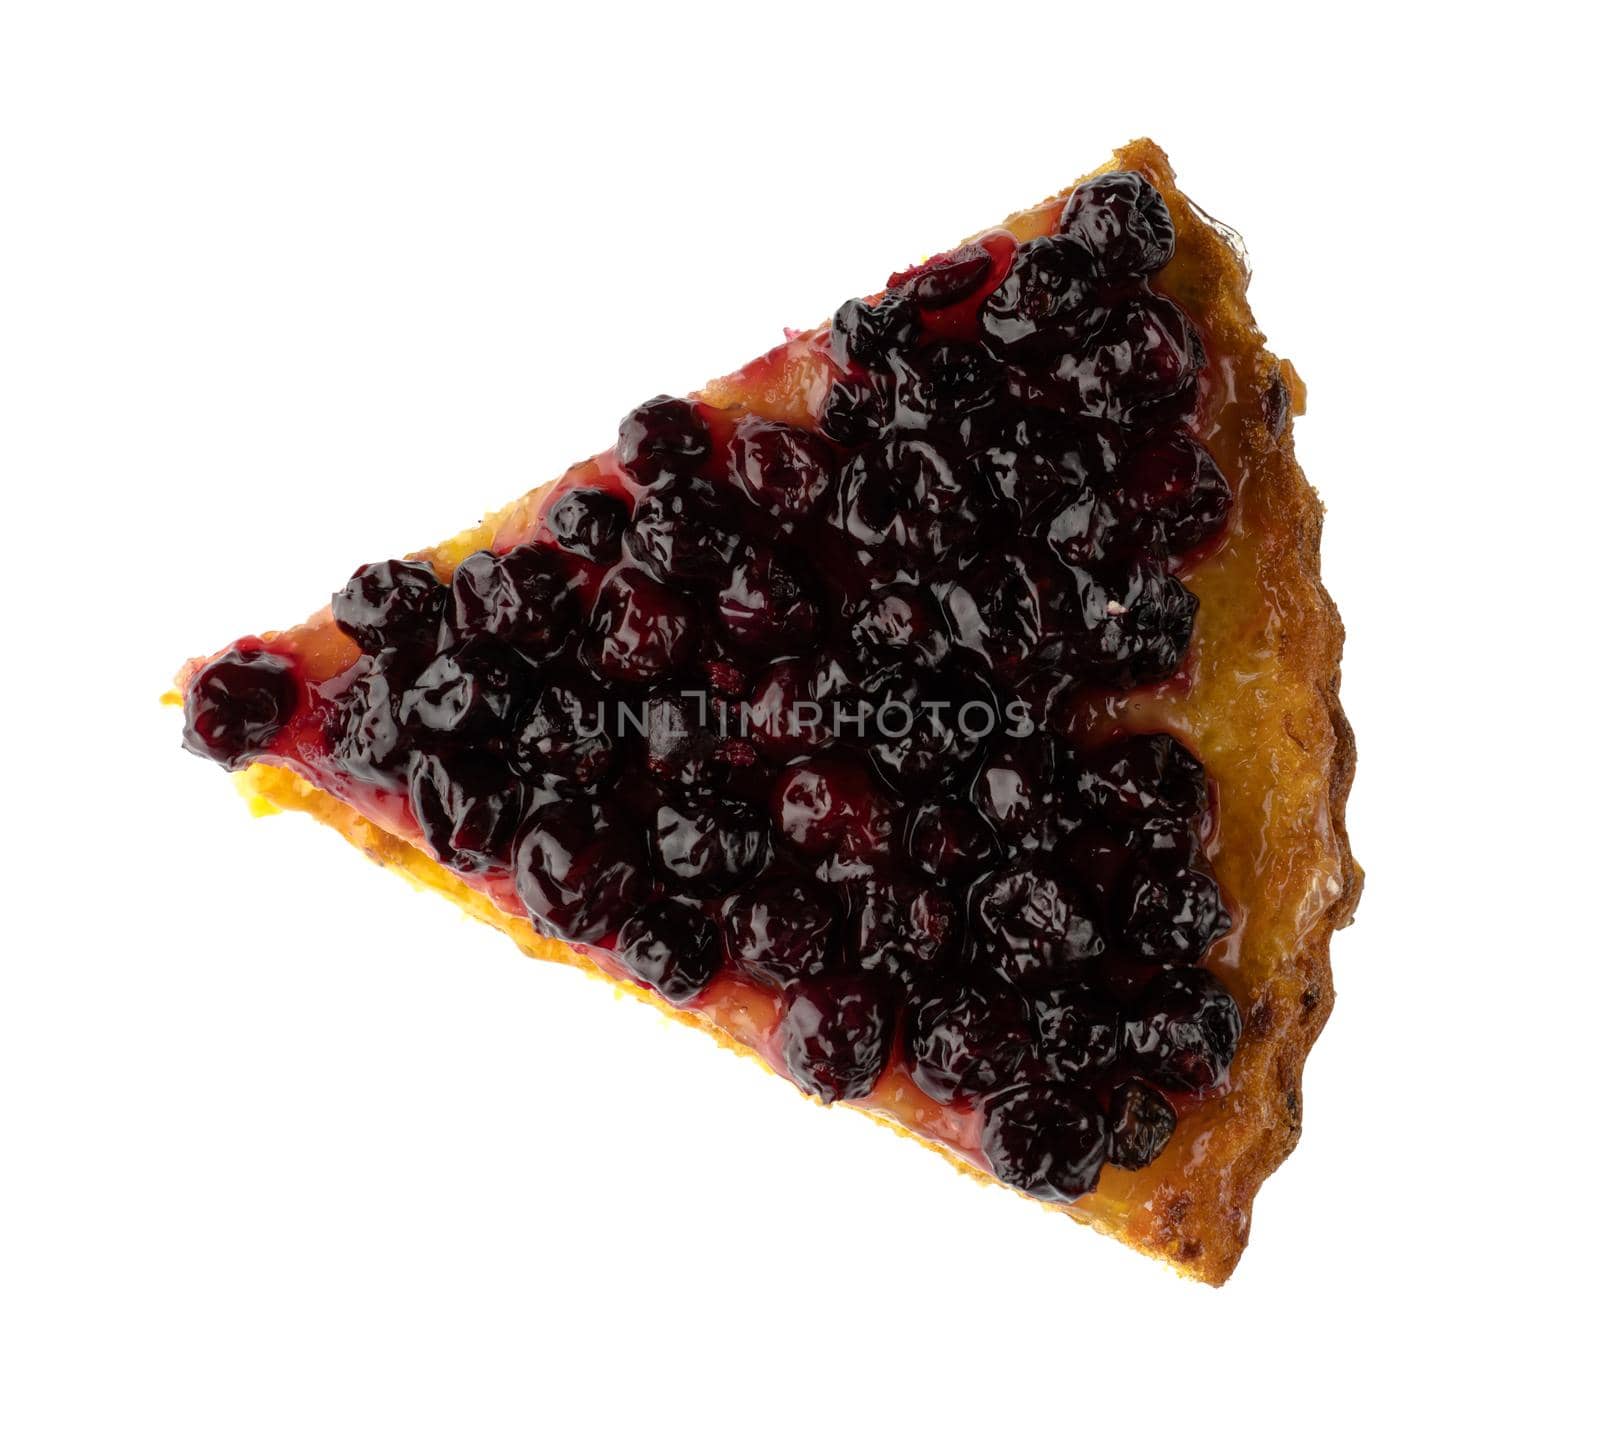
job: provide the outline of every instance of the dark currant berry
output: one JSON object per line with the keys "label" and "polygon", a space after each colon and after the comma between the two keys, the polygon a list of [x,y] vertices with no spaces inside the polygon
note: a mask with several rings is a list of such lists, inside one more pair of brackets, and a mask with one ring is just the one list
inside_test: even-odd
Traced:
{"label": "dark currant berry", "polygon": [[1111,506],[1092,490],[1085,488],[1051,514],[1046,533],[1046,543],[1062,564],[1072,566],[1099,563],[1117,537],[1116,518]]}
{"label": "dark currant berry", "polygon": [[649,486],[669,475],[693,475],[711,451],[710,433],[693,403],[662,394],[635,409],[621,422],[616,449],[617,463],[637,484]]}
{"label": "dark currant berry", "polygon": [[512,764],[526,776],[550,779],[576,788],[597,787],[612,772],[617,758],[615,732],[600,692],[585,682],[562,678],[546,685],[521,721],[511,752]]}
{"label": "dark currant berry", "polygon": [[831,347],[834,360],[840,368],[853,366],[881,370],[892,356],[900,352],[914,340],[920,326],[916,307],[895,294],[886,294],[875,306],[857,298],[848,300],[837,311],[832,321]]}
{"label": "dark currant berry", "polygon": [[1129,853],[1146,855],[1164,868],[1187,862],[1198,863],[1202,857],[1192,824],[1165,814],[1154,814],[1127,829]]}
{"label": "dark currant berry", "polygon": [[1085,414],[1128,424],[1180,416],[1191,402],[1196,377],[1207,361],[1204,348],[1192,324],[1174,302],[1157,294],[1147,294],[1124,301],[1055,364],[1052,374],[1058,399]]}
{"label": "dark currant berry", "polygon": [[771,877],[762,879],[729,899],[722,914],[727,955],[736,969],[761,982],[783,988],[799,979],[820,977],[833,960],[839,920],[835,904],[826,891],[814,884],[790,877]]}
{"label": "dark currant berry", "polygon": [[960,644],[980,657],[992,669],[1004,674],[1012,671],[1038,647],[1045,630],[1048,593],[1058,576],[1023,556],[1007,554],[983,562],[947,591],[945,601],[950,623]]}
{"label": "dark currant berry", "polygon": [[988,278],[993,262],[992,254],[980,243],[974,242],[935,257],[914,268],[892,276],[887,286],[891,292],[922,307],[931,309],[950,306],[975,293]]}
{"label": "dark currant berry", "polygon": [[1075,1082],[1093,1079],[1113,1066],[1120,1047],[1121,1017],[1116,1008],[1086,986],[1070,986],[1035,995],[1030,999],[1040,1065],[1049,1080]]}
{"label": "dark currant berry", "polygon": [[1091,255],[1097,273],[1110,277],[1128,277],[1149,274],[1163,267],[1173,256],[1176,236],[1171,216],[1159,191],[1142,175],[1128,170],[1098,175],[1075,188],[1065,205],[1060,224],[1061,233],[1072,239]]}
{"label": "dark currant berry", "polygon": [[719,704],[704,690],[651,695],[644,703],[642,714],[647,768],[661,782],[692,787],[710,785],[722,771]]}
{"label": "dark currant berry", "polygon": [[658,868],[686,890],[704,894],[729,891],[762,869],[768,857],[766,821],[757,809],[740,801],[689,795],[673,797],[657,808],[649,839]]}
{"label": "dark currant berry", "polygon": [[847,962],[857,970],[890,978],[909,992],[935,984],[954,958],[960,939],[960,912],[953,899],[937,888],[903,876],[867,879],[857,893],[857,907],[850,923]]}
{"label": "dark currant berry", "polygon": [[1129,853],[1125,841],[1094,821],[1080,822],[1075,827],[1069,814],[1057,815],[1057,837],[1051,841],[1051,849],[1057,862],[1070,869],[1078,886],[1090,894],[1096,910],[1097,926],[1103,922],[1109,930],[1114,922],[1110,915],[1111,900],[1129,862]]}
{"label": "dark currant berry", "polygon": [[801,983],[790,994],[780,1022],[778,1036],[787,1067],[797,1083],[825,1103],[868,1096],[887,1067],[893,1046],[894,1012],[891,1000],[876,979],[850,974],[837,974]]}
{"label": "dark currant berry", "polygon": [[871,668],[894,663],[909,662],[930,666],[940,663],[950,644],[947,629],[938,601],[925,586],[908,583],[899,583],[879,588],[863,600],[851,617],[850,638],[855,654],[864,666]]}
{"label": "dark currant berry", "polygon": [[996,744],[980,767],[973,783],[973,801],[978,810],[1009,848],[1027,848],[1045,819],[1054,812],[1058,803],[1057,784],[1064,776],[1065,752],[1053,737],[1040,732],[1022,738],[1009,738]]}
{"label": "dark currant berry", "polygon": [[1070,1202],[1095,1189],[1106,1158],[1108,1137],[1102,1112],[1070,1086],[1046,1083],[1016,1087],[990,1098],[984,1109],[982,1149],[997,1179],[1042,1201]]}
{"label": "dark currant berry", "polygon": [[407,685],[391,652],[375,657],[363,657],[360,671],[331,706],[325,725],[331,756],[345,771],[363,782],[381,785],[400,782],[410,751],[400,723],[400,702]]}
{"label": "dark currant berry", "polygon": [[984,1095],[1009,1082],[1029,1049],[1032,1035],[1024,1002],[1011,988],[999,986],[967,987],[916,1005],[907,1027],[906,1053],[914,1080],[925,1093],[940,1103],[963,1102]]}
{"label": "dark currant berry", "polygon": [[488,738],[504,734],[516,711],[532,696],[537,671],[511,647],[486,638],[474,638],[433,658],[400,699],[401,726],[424,738],[452,736]]}
{"label": "dark currant berry", "polygon": [[888,423],[888,414],[884,397],[870,381],[844,376],[834,381],[829,388],[818,418],[818,426],[823,434],[839,444],[852,447],[863,445],[876,436]]}
{"label": "dark currant berry", "polygon": [[1117,465],[1121,444],[1112,427],[1092,421],[1070,422],[1048,409],[1026,409],[998,424],[971,459],[969,466],[971,477],[988,483],[1006,516],[1027,528],[1079,496],[1091,484],[1104,481]]}
{"label": "dark currant berry", "polygon": [[868,723],[869,749],[875,768],[885,783],[902,794],[921,794],[959,786],[969,775],[988,738],[1001,724],[992,690],[978,681],[955,674],[934,674],[909,670],[888,670],[870,680],[864,689],[873,711]]}
{"label": "dark currant berry", "polygon": [[1146,562],[1121,570],[1098,576],[1083,568],[1069,569],[1064,608],[1070,612],[1071,642],[1077,655],[1087,663],[1094,678],[1116,687],[1151,683],[1172,676],[1181,666],[1189,646],[1198,601],[1177,578]]}
{"label": "dark currant berry", "polygon": [[813,689],[811,662],[796,659],[776,662],[770,666],[752,694],[748,707],[748,721],[751,738],[759,750],[771,760],[782,762],[814,750],[826,743],[831,736],[824,710]]}
{"label": "dark currant berry", "polygon": [[1174,735],[1162,734],[1136,735],[1110,742],[1080,756],[1075,784],[1085,802],[1117,823],[1140,824],[1155,814],[1186,821],[1197,818],[1208,806],[1207,774],[1199,761]]}
{"label": "dark currant berry", "polygon": [[731,644],[745,651],[768,654],[803,648],[812,643],[819,621],[817,608],[791,570],[779,561],[769,547],[752,549],[735,565],[717,596],[717,609],[723,631]]}
{"label": "dark currant berry", "polygon": [[1149,543],[1158,541],[1175,554],[1192,550],[1215,537],[1225,526],[1233,503],[1230,489],[1218,466],[1206,449],[1182,432],[1171,432],[1140,447],[1122,468],[1111,498],[1121,522]]}
{"label": "dark currant berry", "polygon": [[566,493],[552,506],[546,519],[550,530],[557,543],[563,549],[587,561],[608,565],[618,558],[622,534],[629,520],[629,508],[617,496],[591,487],[579,487]]}
{"label": "dark currant berry", "polygon": [[1261,408],[1262,416],[1273,439],[1278,440],[1286,429],[1292,410],[1291,397],[1288,386],[1280,370],[1274,373],[1261,394]]}
{"label": "dark currant berry", "polygon": [[792,765],[783,770],[772,787],[771,814],[779,833],[794,848],[817,859],[833,855],[851,862],[871,861],[887,855],[892,840],[894,807],[864,768],[852,762],[823,756]]}
{"label": "dark currant berry", "polygon": [[470,554],[456,569],[451,586],[453,604],[452,627],[461,638],[481,636],[509,642],[531,654],[542,655],[555,649],[572,629],[579,615],[577,598],[556,552],[546,546],[522,545],[500,554],[485,550]]}
{"label": "dark currant berry", "polygon": [[902,425],[922,425],[932,421],[949,421],[964,417],[990,404],[1004,379],[1002,369],[978,344],[938,343],[911,350],[895,361],[897,415]]}
{"label": "dark currant berry", "polygon": [[722,580],[740,549],[739,537],[723,523],[727,517],[711,488],[702,482],[679,481],[666,483],[639,499],[624,539],[629,551],[656,579],[674,585],[683,583],[700,584]]}
{"label": "dark currant berry", "polygon": [[1029,990],[1045,990],[1077,979],[1104,953],[1104,942],[1091,917],[1092,903],[1083,890],[1043,859],[1038,857],[988,875],[973,889],[973,907],[978,933],[991,966],[1010,982]]}
{"label": "dark currant berry", "polygon": [[980,311],[980,325],[989,344],[1005,353],[1021,353],[1093,322],[1103,315],[1103,299],[1092,275],[1093,262],[1087,251],[1073,239],[1042,237],[1020,244],[1006,278],[984,302]]}
{"label": "dark currant berry", "polygon": [[859,563],[883,569],[914,567],[937,560],[979,531],[978,514],[973,505],[974,491],[948,453],[932,440],[892,438],[856,455],[845,469],[835,522],[860,549]]}
{"label": "dark currant berry", "polygon": [[694,609],[684,597],[633,569],[614,570],[601,587],[589,622],[594,641],[591,659],[596,670],[605,678],[630,682],[652,682],[686,665],[694,654],[696,639]]}
{"label": "dark currant berry", "polygon": [[1158,1091],[1141,1081],[1130,1081],[1116,1088],[1111,1097],[1109,1112],[1109,1164],[1128,1170],[1140,1170],[1154,1162],[1165,1148],[1176,1128],[1177,1116],[1172,1104]]}
{"label": "dark currant berry", "polygon": [[630,831],[631,823],[602,804],[577,801],[553,804],[536,812],[519,832],[513,852],[516,889],[536,927],[568,941],[594,943],[615,933],[648,892],[649,882],[642,841]]}
{"label": "dark currant berry", "polygon": [[619,933],[616,946],[616,958],[630,974],[656,991],[675,1006],[688,1003],[704,991],[723,964],[717,927],[706,915],[690,905],[674,901],[654,903],[625,921]]}
{"label": "dark currant berry", "polygon": [[906,839],[907,854],[912,864],[935,879],[945,882],[966,882],[975,877],[993,862],[997,854],[994,836],[988,825],[972,806],[963,799],[924,804],[910,819]]}
{"label": "dark currant berry", "polygon": [[1239,1007],[1215,976],[1200,968],[1178,968],[1161,973],[1148,984],[1134,1012],[1123,1028],[1123,1052],[1129,1066],[1160,1086],[1182,1091],[1203,1092],[1215,1086],[1226,1074],[1236,1050],[1242,1027]]}
{"label": "dark currant berry", "polygon": [[184,699],[185,716],[184,747],[227,768],[237,769],[265,750],[293,716],[299,704],[299,687],[286,659],[263,650],[230,650],[203,667],[192,679]]}
{"label": "dark currant berry", "polygon": [[522,811],[523,789],[501,759],[468,748],[415,756],[408,784],[412,811],[436,860],[458,870],[477,872],[506,867]]}
{"label": "dark currant berry", "polygon": [[828,445],[806,430],[749,416],[740,421],[732,442],[733,469],[738,483],[755,504],[781,517],[803,517],[823,500],[833,482],[835,461]]}
{"label": "dark currant berry", "polygon": [[447,592],[428,563],[421,561],[386,560],[361,566],[344,587],[332,597],[332,612],[337,626],[366,652],[375,654],[387,647],[419,645],[433,646],[447,603]]}
{"label": "dark currant berry", "polygon": [[1137,861],[1128,871],[1117,898],[1116,919],[1124,949],[1142,959],[1159,963],[1193,963],[1203,956],[1212,943],[1232,926],[1215,880],[1202,870],[1191,866],[1159,866]]}

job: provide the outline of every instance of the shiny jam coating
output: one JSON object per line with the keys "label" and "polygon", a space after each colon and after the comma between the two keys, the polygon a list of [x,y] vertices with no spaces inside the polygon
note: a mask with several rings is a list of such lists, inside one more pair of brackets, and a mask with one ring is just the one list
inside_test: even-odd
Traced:
{"label": "shiny jam coating", "polygon": [[1181,574],[1224,531],[1233,499],[1216,463],[1189,429],[1207,353],[1186,313],[1147,282],[1173,254],[1173,225],[1159,194],[1137,173],[1091,179],[1066,202],[1058,232],[1019,245],[981,240],[894,277],[881,299],[845,302],[820,343],[832,370],[812,429],[660,396],[627,415],[606,484],[563,489],[522,544],[468,555],[444,580],[422,560],[363,565],[333,600],[333,618],[363,654],[341,679],[304,689],[279,655],[235,648],[203,669],[189,688],[186,744],[229,766],[293,749],[322,775],[400,802],[434,857],[479,885],[512,890],[539,931],[587,947],[676,1006],[691,1006],[719,980],[764,986],[780,1001],[769,1053],[798,1084],[825,1101],[866,1097],[896,1065],[933,1101],[979,1119],[979,1149],[998,1178],[1044,1200],[1072,1200],[1095,1187],[1103,1165],[1143,1166],[1162,1153],[1183,1110],[1224,1081],[1240,1034],[1239,1007],[1201,962],[1232,920],[1205,853],[1212,815],[1205,769],[1172,735],[1070,733],[1083,701],[1181,675],[1197,605]]}

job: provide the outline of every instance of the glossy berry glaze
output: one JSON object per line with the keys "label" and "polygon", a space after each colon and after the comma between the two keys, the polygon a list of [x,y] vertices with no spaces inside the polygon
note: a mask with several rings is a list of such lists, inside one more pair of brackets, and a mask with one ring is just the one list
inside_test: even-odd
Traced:
{"label": "glossy berry glaze", "polygon": [[557,484],[531,523],[458,560],[381,561],[360,569],[332,599],[332,624],[236,645],[190,678],[187,744],[232,768],[258,758],[283,764],[430,854],[505,909],[738,1038],[822,1100],[865,1099],[1034,1197],[1069,1202],[1093,1189],[1107,1163],[1135,1169],[1156,1160],[1182,1118],[1225,1083],[1242,1024],[1234,998],[1201,963],[1233,923],[1212,869],[1215,810],[1204,767],[1175,736],[1121,731],[1103,717],[1107,698],[1183,680],[1197,602],[1182,578],[1217,547],[1233,495],[1198,433],[1213,393],[1206,343],[1185,310],[1150,284],[1173,254],[1173,224],[1159,193],[1137,173],[1108,173],[1080,185],[1038,237],[998,230],[905,273],[767,359],[812,374],[797,420],[662,396],[628,414],[615,449]]}

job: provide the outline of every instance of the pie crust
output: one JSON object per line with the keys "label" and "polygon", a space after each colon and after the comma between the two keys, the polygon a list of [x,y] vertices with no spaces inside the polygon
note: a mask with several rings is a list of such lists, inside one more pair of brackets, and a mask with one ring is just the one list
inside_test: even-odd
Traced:
{"label": "pie crust", "polygon": [[[1202,758],[1220,796],[1210,857],[1234,912],[1234,928],[1205,959],[1238,1000],[1245,1028],[1227,1080],[1184,1114],[1166,1151],[1144,1171],[1105,1168],[1097,1191],[1058,1209],[1197,1279],[1218,1285],[1230,1275],[1248,1239],[1254,1194],[1300,1137],[1302,1065],[1332,1006],[1329,937],[1352,919],[1363,877],[1350,852],[1343,819],[1356,753],[1338,697],[1343,625],[1318,576],[1322,506],[1295,461],[1290,419],[1304,410],[1304,388],[1290,366],[1267,351],[1245,300],[1249,272],[1237,238],[1178,192],[1166,154],[1147,139],[1123,147],[1101,171],[1138,169],[1161,190],[1177,227],[1177,253],[1152,284],[1181,303],[1207,340],[1210,428],[1199,431],[1235,491],[1234,515],[1221,545],[1183,575],[1201,601],[1186,674],[1152,689],[1102,696],[1081,717],[1131,730],[1171,730]],[[325,823],[372,857],[509,934],[529,956],[579,966],[768,1065],[777,1003],[764,989],[720,981],[698,1005],[676,1009],[595,953],[540,936],[516,907],[449,871],[373,809],[359,810],[284,765],[259,761],[234,776],[259,813],[298,809]],[[811,426],[828,375],[816,352],[826,327],[804,332],[699,394],[706,402]],[[974,1119],[929,1101],[900,1068],[893,1068],[866,1101],[842,1103],[930,1146],[966,1174],[992,1181],[977,1152]],[[595,478],[608,458],[603,456],[528,494],[460,535],[420,554],[445,579],[463,557],[486,546],[502,550],[529,538],[550,495]],[[331,678],[358,654],[325,609],[300,628],[267,638],[292,647],[308,679]],[[1019,241],[1053,232],[1068,190],[1004,220]],[[195,659],[178,676],[183,690],[204,662]]]}

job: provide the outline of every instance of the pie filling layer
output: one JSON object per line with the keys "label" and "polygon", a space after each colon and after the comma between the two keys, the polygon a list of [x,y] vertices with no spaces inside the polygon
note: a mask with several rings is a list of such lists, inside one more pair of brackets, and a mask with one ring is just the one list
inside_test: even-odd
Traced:
{"label": "pie filling layer", "polygon": [[823,380],[806,422],[791,425],[742,409],[660,396],[628,414],[614,449],[557,484],[531,524],[460,560],[388,560],[361,567],[332,601],[333,624],[235,644],[192,676],[185,695],[187,746],[231,768],[261,760],[283,765],[431,855],[506,911],[733,1034],[822,1101],[863,1100],[1033,1197],[1070,1202],[1094,1189],[1105,1165],[1139,1169],[1158,1158],[1181,1120],[1225,1085],[1242,1026],[1235,998],[1202,962],[1234,922],[1211,865],[1217,838],[1213,791],[1199,759],[1173,735],[1126,732],[1104,717],[1107,695],[1182,681],[1198,602],[1182,578],[1218,546],[1234,496],[1202,440],[1218,381],[1193,317],[1149,283],[1174,254],[1174,225],[1159,192],[1137,172],[1089,179],[1064,204],[1055,230],[1022,242],[1000,229],[893,278],[879,300],[845,302],[828,329],[796,339]]}

